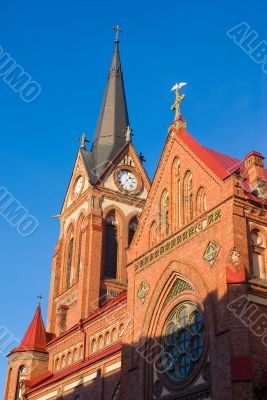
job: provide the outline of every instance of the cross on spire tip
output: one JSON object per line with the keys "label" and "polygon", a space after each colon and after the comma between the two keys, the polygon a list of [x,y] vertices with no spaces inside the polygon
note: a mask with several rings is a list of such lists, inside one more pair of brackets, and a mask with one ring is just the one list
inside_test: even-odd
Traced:
{"label": "cross on spire tip", "polygon": [[117,25],[113,27],[113,29],[116,33],[115,42],[117,45],[119,42],[119,34],[124,32],[121,30],[119,25],[117,23]]}

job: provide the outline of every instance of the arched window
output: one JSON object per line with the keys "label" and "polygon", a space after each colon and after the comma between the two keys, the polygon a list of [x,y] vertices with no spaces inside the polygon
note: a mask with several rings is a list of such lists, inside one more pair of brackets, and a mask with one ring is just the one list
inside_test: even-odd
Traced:
{"label": "arched window", "polygon": [[200,215],[206,212],[207,208],[206,201],[206,193],[204,187],[200,187],[198,191],[196,200],[197,208],[197,215]]}
{"label": "arched window", "polygon": [[175,158],[172,167],[172,221],[174,225],[174,228],[179,228],[181,225],[181,192],[180,171],[180,160],[177,158]]}
{"label": "arched window", "polygon": [[111,339],[113,343],[114,342],[117,341],[118,337],[117,329],[115,328],[113,328],[112,333]]}
{"label": "arched window", "polygon": [[150,233],[150,237],[149,239],[150,243],[150,247],[154,247],[156,245],[157,241],[157,225],[155,221],[151,224]]}
{"label": "arched window", "polygon": [[61,369],[65,367],[66,363],[66,358],[64,354],[61,359]]}
{"label": "arched window", "polygon": [[96,339],[93,339],[91,343],[91,353],[95,353],[97,350],[97,344]]}
{"label": "arched window", "polygon": [[24,365],[23,365],[19,367],[18,372],[17,382],[16,395],[16,400],[18,400],[22,399],[22,395],[23,387],[26,376],[27,371],[27,367]]}
{"label": "arched window", "polygon": [[78,229],[77,234],[78,236],[77,241],[78,239],[77,250],[77,268],[76,266],[77,274],[77,282],[79,279],[81,268],[81,257],[82,245],[83,231],[83,227],[84,219],[83,215],[82,215],[79,220],[78,225]]}
{"label": "arched window", "polygon": [[137,216],[134,216],[130,221],[128,231],[128,245],[130,246],[131,243],[134,235],[137,228],[137,225],[138,221]]}
{"label": "arched window", "polygon": [[193,202],[192,183],[192,175],[190,171],[187,171],[184,178],[183,193],[183,197],[184,217],[184,223],[186,224],[192,221],[193,219]]}
{"label": "arched window", "polygon": [[79,349],[75,348],[73,354],[73,362],[74,362],[78,361],[79,357],[78,350]]}
{"label": "arched window", "polygon": [[58,357],[55,362],[55,372],[57,372],[60,368],[60,360]]}
{"label": "arched window", "polygon": [[108,346],[109,345],[111,341],[110,333],[108,330],[105,334],[105,346]]}
{"label": "arched window", "polygon": [[66,262],[66,271],[65,286],[67,290],[71,285],[72,283],[72,270],[74,242],[73,231],[73,227],[71,227],[69,231],[67,242]]}
{"label": "arched window", "polygon": [[266,267],[266,263],[265,259],[266,255],[266,245],[264,237],[258,229],[254,229],[251,231],[250,238],[251,242],[252,258],[253,273],[255,277],[263,279],[267,279]]}
{"label": "arched window", "polygon": [[72,355],[70,351],[67,356],[67,365],[70,365],[72,362]]}
{"label": "arched window", "polygon": [[104,339],[102,335],[101,334],[98,338],[98,350],[102,349],[104,345]]}
{"label": "arched window", "polygon": [[167,236],[169,232],[169,195],[167,191],[165,190],[164,190],[161,197],[160,206],[160,215],[161,231],[163,235],[163,236]]}
{"label": "arched window", "polygon": [[117,271],[118,246],[118,238],[117,225],[115,217],[115,212],[113,211],[108,214],[106,219],[105,228],[105,246],[104,269],[104,279],[116,279]]}

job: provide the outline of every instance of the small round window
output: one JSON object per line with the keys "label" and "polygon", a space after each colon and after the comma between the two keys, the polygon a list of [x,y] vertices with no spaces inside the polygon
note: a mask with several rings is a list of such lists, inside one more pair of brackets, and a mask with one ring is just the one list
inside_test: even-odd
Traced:
{"label": "small round window", "polygon": [[181,303],[175,307],[168,317],[164,327],[162,343],[164,348],[164,353],[166,365],[165,372],[168,378],[177,383],[187,380],[198,368],[204,352],[204,333],[205,329],[204,325],[203,316],[198,306],[188,301]]}

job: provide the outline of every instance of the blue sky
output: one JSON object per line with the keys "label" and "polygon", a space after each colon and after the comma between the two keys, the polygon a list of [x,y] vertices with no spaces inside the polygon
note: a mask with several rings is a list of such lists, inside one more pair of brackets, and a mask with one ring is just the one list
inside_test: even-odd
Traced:
{"label": "blue sky", "polygon": [[[182,110],[190,133],[204,145],[240,158],[253,149],[266,153],[266,136],[267,76],[258,65],[226,35],[227,30],[244,21],[259,34],[259,40],[267,40],[266,14],[267,6],[264,0],[254,2],[225,0],[220,2],[208,1],[135,1],[119,0],[115,2],[61,1],[9,1],[1,6],[0,46],[42,86],[41,95],[33,103],[26,103],[0,78],[0,97],[1,109],[0,128],[1,136],[0,155],[1,159],[0,186],[4,186],[40,221],[37,231],[28,238],[21,237],[0,215],[0,262],[2,273],[0,298],[0,326],[6,326],[18,339],[23,335],[37,305],[37,293],[44,294],[43,311],[45,319],[49,291],[51,258],[58,235],[58,222],[50,217],[60,210],[79,144],[77,139],[84,130],[92,140],[113,50],[114,33],[111,28],[118,23],[124,31],[121,40],[121,52],[130,119],[134,134],[134,143],[138,151],[142,151],[147,161],[145,165],[150,176],[153,177],[173,114],[170,109],[174,97],[169,88],[178,80],[190,83],[185,89],[186,97]],[[3,390],[7,361],[0,355],[0,398]]]}

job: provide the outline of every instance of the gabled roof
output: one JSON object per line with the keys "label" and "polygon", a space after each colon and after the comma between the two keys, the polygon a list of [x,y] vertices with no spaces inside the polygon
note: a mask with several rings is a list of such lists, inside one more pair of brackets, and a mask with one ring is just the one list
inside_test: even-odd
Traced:
{"label": "gabled roof", "polygon": [[11,353],[18,352],[27,351],[31,351],[46,352],[47,336],[42,317],[40,304],[39,304],[35,313],[34,317],[29,326],[20,344],[17,348],[13,349]]}

